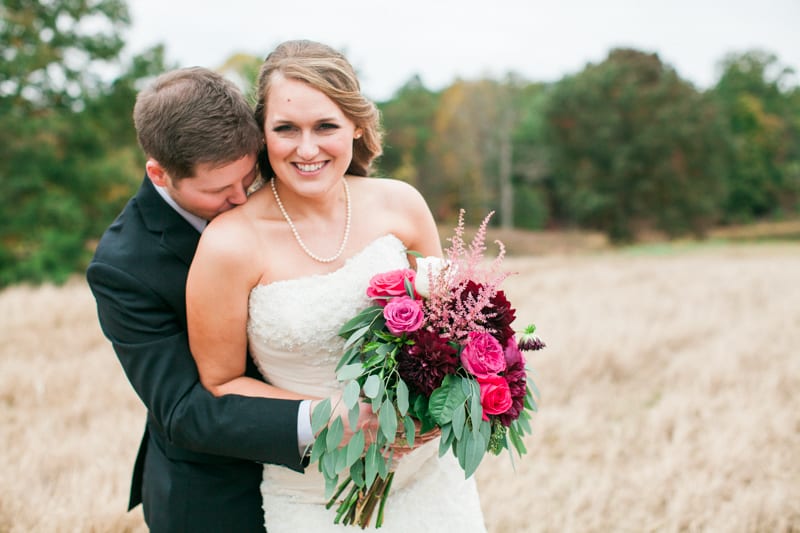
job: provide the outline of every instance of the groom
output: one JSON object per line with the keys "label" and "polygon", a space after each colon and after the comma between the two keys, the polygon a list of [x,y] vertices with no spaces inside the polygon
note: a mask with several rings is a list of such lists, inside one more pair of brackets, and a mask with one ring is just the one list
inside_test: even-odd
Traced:
{"label": "groom", "polygon": [[[129,509],[143,502],[145,520],[152,532],[247,532],[264,530],[260,491],[262,463],[278,464],[302,472],[302,450],[312,439],[307,402],[267,399],[229,395],[215,398],[201,386],[187,339],[185,288],[188,269],[206,221],[246,201],[246,192],[257,177],[256,154],[264,142],[247,101],[232,83],[204,68],[190,68],[166,73],[138,95],[134,111],[137,136],[147,158],[146,174],[140,188],[102,237],[86,275],[96,300],[100,325],[110,341],[133,388],[147,408],[147,422],[134,469]],[[249,357],[247,376],[262,379]],[[97,388],[102,402],[102,383]]]}

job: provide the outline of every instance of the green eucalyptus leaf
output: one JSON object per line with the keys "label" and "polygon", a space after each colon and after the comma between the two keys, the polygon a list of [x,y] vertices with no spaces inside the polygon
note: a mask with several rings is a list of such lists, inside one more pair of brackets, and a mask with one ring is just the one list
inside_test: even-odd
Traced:
{"label": "green eucalyptus leaf", "polygon": [[480,463],[486,451],[488,442],[482,433],[479,433],[466,440],[464,464],[465,477],[468,478],[473,475]]}
{"label": "green eucalyptus leaf", "polygon": [[315,435],[326,426],[331,416],[331,402],[328,397],[317,404],[313,410],[311,420],[312,430]]}
{"label": "green eucalyptus leaf", "polygon": [[519,455],[524,455],[527,451],[523,440],[518,432],[514,430],[509,429],[507,435],[511,443]]}
{"label": "green eucalyptus leaf", "polygon": [[327,499],[332,497],[335,491],[338,484],[338,477],[333,478],[329,478],[325,477],[325,498]]}
{"label": "green eucalyptus leaf", "polygon": [[370,326],[366,325],[354,331],[347,339],[344,345],[343,350],[345,350],[359,341],[363,339],[364,335],[368,333]]}
{"label": "green eucalyptus leaf", "polygon": [[451,424],[446,424],[440,427],[441,432],[439,450],[439,457],[443,456],[448,450],[452,444],[455,440],[454,435]]}
{"label": "green eucalyptus leaf", "polygon": [[416,427],[413,418],[407,415],[403,417],[403,422],[405,434],[406,439],[410,448],[413,448],[416,434]]}
{"label": "green eucalyptus leaf", "polygon": [[404,381],[400,378],[398,378],[396,386],[397,402],[397,407],[399,412],[401,416],[405,416],[407,414],[409,407],[409,390],[407,386]]}
{"label": "green eucalyptus leaf", "polygon": [[473,391],[470,398],[469,408],[470,414],[470,420],[474,431],[476,430],[482,421],[483,411],[480,401],[480,397],[479,386],[476,381],[469,380],[474,384]]}
{"label": "green eucalyptus leaf", "polygon": [[465,432],[461,440],[457,440],[453,442],[454,451],[462,470],[466,470],[466,449],[470,441],[474,440],[475,434],[471,432]]}
{"label": "green eucalyptus leaf", "polygon": [[384,307],[376,305],[366,308],[347,322],[341,327],[338,333],[340,336],[344,336],[373,322],[377,315],[382,315]]}
{"label": "green eucalyptus leaf", "polygon": [[333,453],[325,453],[322,458],[321,463],[323,475],[327,478],[337,478],[336,467],[336,455]]}
{"label": "green eucalyptus leaf", "polygon": [[454,434],[456,439],[461,439],[464,431],[466,419],[466,409],[464,405],[457,407],[453,412],[452,419],[452,425]]}
{"label": "green eucalyptus leaf", "polygon": [[348,410],[348,419],[350,428],[353,432],[358,427],[358,423],[360,415],[360,406],[358,403]]}
{"label": "green eucalyptus leaf", "polygon": [[351,438],[346,447],[346,467],[350,467],[361,457],[364,452],[365,444],[365,436],[363,430],[358,430]]}
{"label": "green eucalyptus leaf", "polygon": [[533,393],[537,399],[541,400],[541,396],[538,388],[533,380],[529,379],[527,379],[527,384],[529,388]]}
{"label": "green eucalyptus leaf", "polygon": [[341,417],[337,417],[330,425],[326,438],[326,446],[329,451],[335,450],[338,446],[342,439],[344,434],[344,425]]}
{"label": "green eucalyptus leaf", "polygon": [[358,459],[350,468],[350,476],[354,483],[360,487],[365,487],[364,474],[364,462],[362,459]]}
{"label": "green eucalyptus leaf", "polygon": [[342,399],[345,405],[348,409],[352,409],[356,405],[357,405],[360,394],[360,387],[357,381],[351,381],[346,385],[342,395]]}
{"label": "green eucalyptus leaf", "polygon": [[381,379],[376,375],[374,374],[369,376],[364,384],[363,389],[365,396],[371,399],[375,399],[380,393],[381,389]]}
{"label": "green eucalyptus leaf", "polygon": [[383,343],[385,344],[381,344],[376,350],[376,353],[380,355],[385,358],[394,348],[394,344]]}
{"label": "green eucalyptus leaf", "polygon": [[354,364],[346,365],[341,368],[337,373],[337,379],[342,382],[352,380],[357,378],[362,375],[364,369],[363,365],[359,363]]}
{"label": "green eucalyptus leaf", "polygon": [[379,463],[384,461],[381,456],[377,444],[371,444],[366,453],[364,461],[365,465],[365,486],[371,486],[378,474],[379,470]]}
{"label": "green eucalyptus leaf", "polygon": [[311,454],[309,461],[312,464],[316,462],[320,459],[323,454],[327,452],[326,443],[327,428],[324,428],[319,434],[315,440],[312,447]]}
{"label": "green eucalyptus leaf", "polygon": [[379,415],[379,426],[382,433],[385,437],[387,442],[391,443],[395,441],[398,423],[396,414],[392,404],[387,398],[382,404]]}
{"label": "green eucalyptus leaf", "polygon": [[342,447],[334,450],[334,454],[336,458],[335,465],[335,470],[337,475],[344,471],[350,465],[347,463],[348,459],[348,452],[347,447]]}

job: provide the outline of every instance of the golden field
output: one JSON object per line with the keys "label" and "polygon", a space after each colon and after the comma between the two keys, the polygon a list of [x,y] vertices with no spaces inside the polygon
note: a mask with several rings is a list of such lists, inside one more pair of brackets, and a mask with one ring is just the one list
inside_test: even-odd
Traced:
{"label": "golden field", "polygon": [[[507,455],[485,458],[477,474],[486,521],[490,532],[643,532],[658,531],[781,532],[800,531],[800,243],[638,247],[622,250],[507,257],[505,265],[516,273],[504,285],[517,311],[517,327],[534,321],[548,348],[528,354],[542,397],[527,455],[512,464]],[[97,324],[93,299],[82,278],[61,286],[13,287],[0,292],[0,406],[3,474],[0,480],[0,532],[144,531],[140,508],[126,514],[129,479],[145,415]]]}

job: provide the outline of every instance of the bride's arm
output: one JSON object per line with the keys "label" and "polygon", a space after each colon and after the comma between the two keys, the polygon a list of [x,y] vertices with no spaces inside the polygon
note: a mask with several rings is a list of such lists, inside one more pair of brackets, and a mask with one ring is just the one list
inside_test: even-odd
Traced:
{"label": "bride's arm", "polygon": [[226,213],[204,230],[189,272],[186,289],[187,321],[191,352],[197,365],[201,384],[215,396],[231,394],[271,398],[302,399],[308,398],[246,376],[248,299],[250,291],[260,279],[259,251],[250,239],[253,233],[246,220]]}

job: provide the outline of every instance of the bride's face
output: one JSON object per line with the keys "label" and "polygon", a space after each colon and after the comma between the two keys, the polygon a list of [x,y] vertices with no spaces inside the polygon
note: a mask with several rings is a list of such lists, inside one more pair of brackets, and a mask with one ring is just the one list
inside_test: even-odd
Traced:
{"label": "bride's face", "polygon": [[329,97],[306,83],[274,74],[267,97],[264,132],[269,160],[273,170],[282,183],[298,194],[311,197],[323,194],[337,185],[349,166],[352,159],[354,138],[361,134],[354,124]]}

